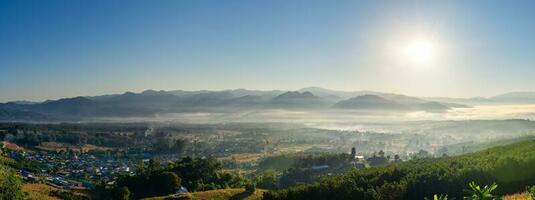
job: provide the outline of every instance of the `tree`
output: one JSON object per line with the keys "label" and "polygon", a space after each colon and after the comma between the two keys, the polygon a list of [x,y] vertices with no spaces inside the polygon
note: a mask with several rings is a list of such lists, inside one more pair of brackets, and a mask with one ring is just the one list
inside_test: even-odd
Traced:
{"label": "tree", "polygon": [[124,187],[121,187],[115,191],[115,199],[120,200],[129,200],[130,198],[130,189],[129,191],[128,187],[122,186]]}
{"label": "tree", "polygon": [[420,150],[418,150],[420,151],[413,156],[416,158],[426,158],[430,157],[430,156],[429,152],[426,151],[422,149]]}
{"label": "tree", "polygon": [[279,177],[277,173],[273,170],[268,170],[256,176],[254,180],[255,184],[260,188],[267,189],[276,189],[277,187],[278,177]]}
{"label": "tree", "polygon": [[255,192],[256,188],[255,184],[254,183],[250,183],[246,185],[245,188],[245,192],[251,194]]}
{"label": "tree", "polygon": [[164,173],[156,174],[155,176],[151,182],[153,183],[155,188],[154,187],[155,191],[158,195],[164,195],[173,193],[179,188],[180,188],[181,183],[181,179],[178,177],[176,173],[172,172],[162,172]]}

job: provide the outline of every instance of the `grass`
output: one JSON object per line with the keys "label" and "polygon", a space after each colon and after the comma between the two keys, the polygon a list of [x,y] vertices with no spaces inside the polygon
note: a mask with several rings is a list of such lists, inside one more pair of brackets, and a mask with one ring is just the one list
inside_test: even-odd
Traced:
{"label": "grass", "polygon": [[55,187],[46,184],[38,183],[27,183],[22,185],[22,190],[28,195],[27,199],[32,200],[58,200],[62,199],[52,195],[51,194],[52,191],[67,191],[71,192],[75,195],[80,196],[89,196],[89,191],[86,189],[73,189],[69,190],[59,189]]}
{"label": "grass", "polygon": [[41,150],[48,151],[65,151],[70,150],[78,152],[81,151],[85,152],[92,151],[107,151],[111,149],[106,147],[101,147],[89,144],[79,145],[73,145],[64,143],[56,142],[41,142],[36,148]]}
{"label": "grass", "polygon": [[51,186],[43,184],[24,184],[22,188],[23,192],[27,193],[30,200],[59,200],[61,199],[53,196],[50,196],[50,191],[59,190]]}
{"label": "grass", "polygon": [[[185,198],[188,196],[194,200],[258,200],[262,199],[263,194],[267,190],[256,189],[255,193],[251,194],[247,193],[244,188],[236,188],[232,189],[223,189],[198,192],[189,193],[188,195],[180,195]],[[164,196],[160,197],[147,198],[143,200],[164,200],[173,199],[173,196]]]}
{"label": "grass", "polygon": [[511,195],[507,195],[502,198],[504,200],[533,200],[530,195],[529,193],[525,192],[524,193],[520,193]]}

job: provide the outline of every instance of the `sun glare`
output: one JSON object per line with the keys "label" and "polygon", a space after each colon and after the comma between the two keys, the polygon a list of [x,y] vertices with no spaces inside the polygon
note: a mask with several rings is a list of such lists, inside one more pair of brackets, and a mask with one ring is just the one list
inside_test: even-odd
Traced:
{"label": "sun glare", "polygon": [[430,41],[426,40],[414,40],[408,44],[404,50],[404,53],[407,59],[411,62],[415,64],[429,64],[429,63],[432,59],[434,55],[433,54],[433,45]]}

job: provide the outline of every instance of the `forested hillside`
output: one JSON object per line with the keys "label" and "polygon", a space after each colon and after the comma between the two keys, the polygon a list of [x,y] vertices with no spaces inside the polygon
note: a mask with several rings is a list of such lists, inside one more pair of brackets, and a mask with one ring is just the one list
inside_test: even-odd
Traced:
{"label": "forested hillside", "polygon": [[405,199],[420,199],[429,198],[436,194],[445,194],[456,199],[462,199],[468,186],[469,182],[473,181],[481,185],[488,185],[494,182],[498,184],[498,188],[494,192],[499,195],[515,193],[525,191],[528,186],[535,185],[535,141],[532,140],[460,156],[430,159],[415,160],[387,166],[353,171],[341,176],[327,177],[315,183],[297,186],[282,190],[268,192],[264,196],[264,200],[293,199]]}

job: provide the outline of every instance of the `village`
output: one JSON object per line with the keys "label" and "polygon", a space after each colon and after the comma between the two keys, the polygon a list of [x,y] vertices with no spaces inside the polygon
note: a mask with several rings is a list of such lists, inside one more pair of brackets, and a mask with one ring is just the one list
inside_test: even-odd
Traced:
{"label": "village", "polygon": [[95,183],[103,182],[107,184],[112,184],[117,177],[123,175],[133,175],[133,167],[136,165],[134,160],[116,158],[109,154],[95,154],[87,152],[51,152],[35,150],[26,150],[12,143],[2,142],[2,153],[7,157],[17,161],[22,167],[19,171],[20,176],[27,182],[37,182],[51,184],[54,186],[68,189],[74,187],[81,187],[91,189],[95,187]]}

